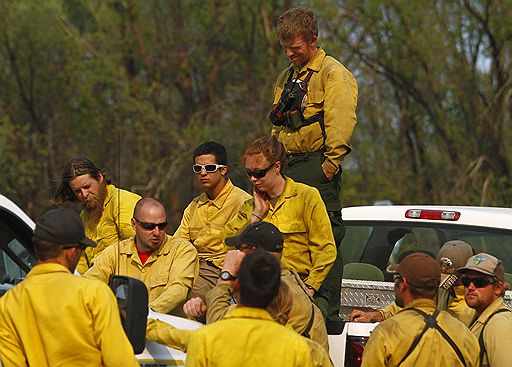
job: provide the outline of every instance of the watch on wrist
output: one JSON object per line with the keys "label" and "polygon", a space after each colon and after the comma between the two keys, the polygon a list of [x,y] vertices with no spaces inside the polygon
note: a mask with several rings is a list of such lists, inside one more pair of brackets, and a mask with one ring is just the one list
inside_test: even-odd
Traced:
{"label": "watch on wrist", "polygon": [[232,275],[229,271],[222,271],[219,276],[221,280],[228,281],[233,281],[237,278],[236,277]]}

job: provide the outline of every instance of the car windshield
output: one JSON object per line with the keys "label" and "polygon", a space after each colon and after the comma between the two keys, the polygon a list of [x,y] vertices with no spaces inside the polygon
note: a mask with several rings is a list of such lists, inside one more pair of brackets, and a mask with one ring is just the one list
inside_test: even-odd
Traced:
{"label": "car windshield", "polygon": [[386,267],[392,263],[397,263],[411,250],[428,252],[435,257],[443,244],[450,240],[463,240],[473,247],[476,253],[485,252],[495,256],[503,261],[508,282],[512,281],[512,231],[499,229],[468,226],[424,223],[382,222],[345,221],[346,233],[341,246],[344,263],[368,263],[376,266],[383,272],[385,280],[391,281],[391,275],[385,272]]}

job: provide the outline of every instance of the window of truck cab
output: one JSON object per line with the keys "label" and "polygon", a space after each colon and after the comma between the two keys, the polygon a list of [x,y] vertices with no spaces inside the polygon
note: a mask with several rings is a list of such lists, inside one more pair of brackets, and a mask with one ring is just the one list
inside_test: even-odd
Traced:
{"label": "window of truck cab", "polygon": [[391,276],[384,271],[390,263],[397,263],[404,256],[412,251],[424,251],[435,257],[443,244],[450,240],[463,240],[473,247],[476,253],[486,252],[502,260],[507,274],[507,281],[512,281],[512,231],[505,229],[437,223],[430,223],[390,221],[352,221],[344,221],[346,228],[346,233],[341,245],[343,259],[345,264],[350,263],[368,263],[379,267],[383,272],[386,280],[391,281]]}

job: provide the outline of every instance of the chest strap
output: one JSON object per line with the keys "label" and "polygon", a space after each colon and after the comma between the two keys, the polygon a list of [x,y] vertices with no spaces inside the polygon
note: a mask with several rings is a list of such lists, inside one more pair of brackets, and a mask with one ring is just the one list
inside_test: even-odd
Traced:
{"label": "chest strap", "polygon": [[480,348],[479,361],[479,366],[481,366],[483,362],[484,356],[486,352],[485,344],[483,339],[484,331],[485,327],[490,320],[493,316],[499,313],[506,312],[512,312],[510,309],[502,308],[503,309],[499,309],[494,312],[487,318],[482,327],[482,329],[478,340]]}
{"label": "chest strap", "polygon": [[452,339],[448,335],[438,324],[436,319],[440,312],[437,308],[432,315],[429,315],[423,311],[419,309],[415,308],[409,308],[399,312],[414,311],[418,313],[423,316],[426,324],[421,333],[417,335],[407,352],[402,359],[398,364],[397,367],[401,365],[409,356],[416,347],[420,341],[423,335],[431,328],[436,329],[441,335],[449,344],[455,352],[464,367],[468,366],[467,365],[461,351],[460,350]]}
{"label": "chest strap", "polygon": [[[324,115],[323,111],[314,115],[307,119],[304,119],[302,127],[303,126],[308,126],[317,122],[318,122],[321,128],[323,137],[324,139],[324,145],[325,147],[325,142],[326,136],[324,120]],[[308,73],[304,79],[302,80],[307,86],[309,82],[314,72],[314,71],[310,69]],[[294,69],[292,68],[288,77],[287,82],[288,83],[292,81],[294,72]],[[299,77],[300,73],[296,75],[298,79]]]}

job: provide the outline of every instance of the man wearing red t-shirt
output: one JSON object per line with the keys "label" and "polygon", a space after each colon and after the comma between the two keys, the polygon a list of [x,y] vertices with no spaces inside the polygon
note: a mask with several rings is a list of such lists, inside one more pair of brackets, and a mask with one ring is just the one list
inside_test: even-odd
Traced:
{"label": "man wearing red t-shirt", "polygon": [[127,239],[105,249],[96,259],[93,267],[88,270],[84,277],[99,279],[107,283],[112,275],[124,275],[136,278],[144,282],[149,290],[149,307],[155,311],[165,313],[169,313],[180,316],[184,315],[181,308],[197,276],[198,268],[197,251],[190,242],[179,238],[173,238],[166,234],[167,219],[164,207],[159,201],[153,198],[143,198],[136,204],[132,221],[132,225],[135,230],[135,237]]}

